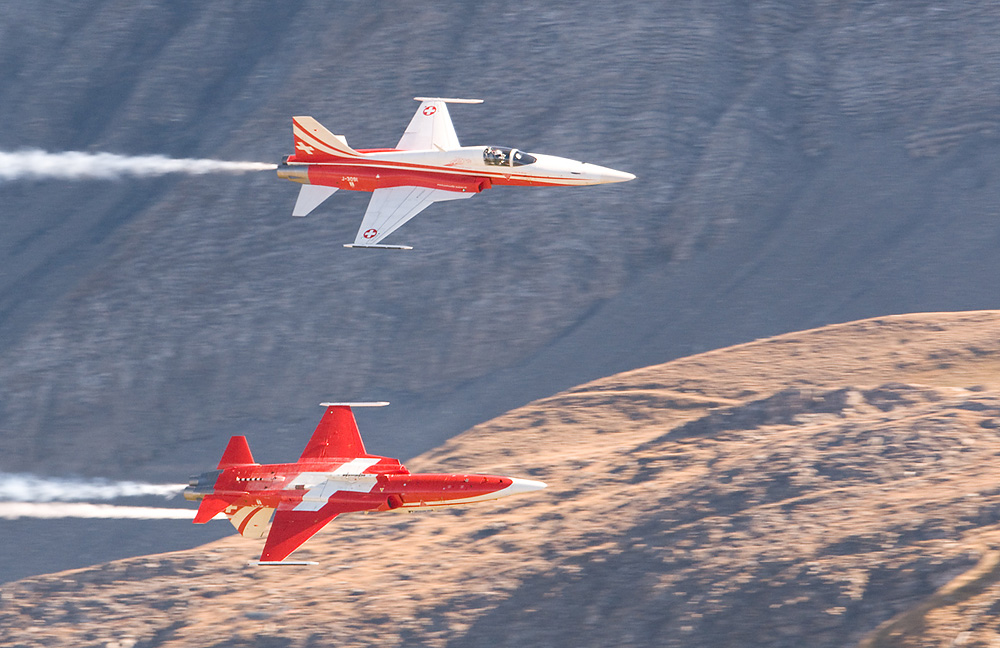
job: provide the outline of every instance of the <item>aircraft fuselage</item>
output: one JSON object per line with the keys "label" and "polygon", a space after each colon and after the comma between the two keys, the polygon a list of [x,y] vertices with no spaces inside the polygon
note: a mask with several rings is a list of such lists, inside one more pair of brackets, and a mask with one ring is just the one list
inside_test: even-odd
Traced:
{"label": "aircraft fuselage", "polygon": [[[277,176],[299,183],[334,187],[341,189],[372,192],[377,189],[404,186],[417,186],[448,191],[478,193],[492,186],[583,186],[631,180],[634,175],[605,167],[556,156],[541,154],[525,154],[513,149],[479,146],[465,146],[457,149],[441,151],[358,150],[361,156],[321,162],[304,162],[291,155],[280,165]],[[489,164],[483,159],[486,150],[513,151],[522,155],[530,155],[531,164]]]}
{"label": "aircraft fuselage", "polygon": [[278,176],[302,184],[291,215],[304,218],[339,189],[372,192],[372,197],[353,243],[344,247],[358,248],[412,249],[408,246],[381,243],[385,238],[433,203],[469,198],[493,186],[577,186],[622,182],[634,179],[633,174],[557,156],[536,154],[500,146],[461,146],[446,106],[450,103],[481,103],[481,100],[416,97],[420,104],[401,138],[394,148],[357,150],[349,146],[345,138],[331,132],[311,116],[292,117],[294,153],[279,164]]}
{"label": "aircraft fuselage", "polygon": [[531,480],[480,474],[411,474],[397,460],[381,457],[369,456],[364,458],[346,459],[329,462],[303,462],[291,464],[250,464],[205,473],[193,479],[184,493],[185,499],[198,500],[210,496],[227,500],[229,510],[250,507],[276,508],[283,503],[294,506],[294,510],[317,511],[332,503],[340,511],[385,511],[402,508],[409,509],[462,504],[493,499],[542,488],[543,484]]}

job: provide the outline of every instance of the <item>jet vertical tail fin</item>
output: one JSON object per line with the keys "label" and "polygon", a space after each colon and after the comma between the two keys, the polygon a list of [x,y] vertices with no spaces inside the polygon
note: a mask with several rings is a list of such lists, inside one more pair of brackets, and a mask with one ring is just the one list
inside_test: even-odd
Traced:
{"label": "jet vertical tail fin", "polygon": [[360,153],[348,145],[345,138],[332,133],[311,116],[298,116],[293,118],[293,134],[295,153],[292,162],[319,162],[337,159],[363,157]]}

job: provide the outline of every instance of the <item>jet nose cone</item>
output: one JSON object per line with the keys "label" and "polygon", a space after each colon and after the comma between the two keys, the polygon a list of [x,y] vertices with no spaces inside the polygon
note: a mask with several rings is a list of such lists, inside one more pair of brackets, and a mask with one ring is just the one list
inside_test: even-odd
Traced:
{"label": "jet nose cone", "polygon": [[546,488],[546,484],[540,481],[516,478],[511,478],[512,483],[506,490],[506,494],[515,494],[540,490]]}
{"label": "jet nose cone", "polygon": [[612,183],[629,181],[635,179],[636,176],[630,173],[608,168],[601,167],[599,174],[602,182],[607,183]]}
{"label": "jet nose cone", "polygon": [[589,164],[585,164],[585,169],[587,174],[596,179],[597,183],[613,183],[629,181],[635,179],[636,176],[630,173],[596,165]]}

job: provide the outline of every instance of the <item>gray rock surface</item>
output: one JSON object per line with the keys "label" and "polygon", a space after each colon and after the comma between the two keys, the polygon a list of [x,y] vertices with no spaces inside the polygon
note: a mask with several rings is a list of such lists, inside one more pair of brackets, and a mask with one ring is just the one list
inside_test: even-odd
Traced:
{"label": "gray rock surface", "polygon": [[895,312],[997,307],[1000,275],[1000,139],[1000,8],[983,2],[530,3],[400,3],[132,2],[95,0],[7,6],[0,17],[0,149],[39,148],[271,161],[290,152],[290,116],[309,113],[357,147],[392,146],[422,95],[479,97],[487,103],[451,110],[463,143],[497,143],[582,159],[636,173],[633,183],[577,189],[493,190],[466,202],[437,204],[390,239],[416,247],[411,253],[370,254],[340,247],[353,238],[368,196],[341,191],[306,220],[289,218],[297,187],[267,174],[106,182],[35,181],[0,183],[0,469],[174,481],[214,463],[229,434],[245,433],[263,460],[279,460],[309,435],[323,399],[389,399],[395,406],[361,421],[372,451],[403,457],[422,451],[484,419],[588,379],[722,345],[826,323]]}

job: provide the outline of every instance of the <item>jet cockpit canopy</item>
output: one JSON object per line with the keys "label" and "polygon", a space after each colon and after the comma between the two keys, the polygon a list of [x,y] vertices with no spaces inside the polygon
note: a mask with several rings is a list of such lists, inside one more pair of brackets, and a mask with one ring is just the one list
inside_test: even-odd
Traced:
{"label": "jet cockpit canopy", "polygon": [[537,161],[535,157],[516,149],[505,147],[495,147],[491,146],[484,149],[483,158],[485,164],[492,166],[521,166],[531,164]]}

